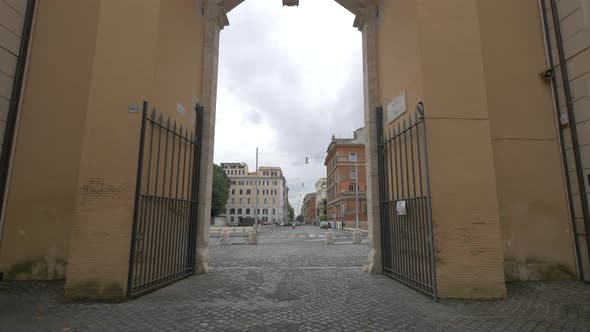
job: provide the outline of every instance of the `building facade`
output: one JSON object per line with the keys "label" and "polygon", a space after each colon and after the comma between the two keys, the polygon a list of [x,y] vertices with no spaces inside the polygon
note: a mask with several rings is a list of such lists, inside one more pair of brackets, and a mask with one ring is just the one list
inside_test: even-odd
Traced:
{"label": "building facade", "polygon": [[249,172],[248,166],[243,163],[220,163],[222,167],[230,179],[231,186],[226,208],[227,221],[229,225],[238,225],[247,220],[253,220],[257,217],[260,224],[279,224],[288,220],[287,204],[288,194],[288,188],[286,180],[280,167],[272,167],[260,166],[258,172]]}
{"label": "building facade", "polygon": [[316,216],[318,216],[318,220],[323,215],[327,217],[327,178],[321,178],[315,183],[316,195]]}
{"label": "building facade", "polygon": [[304,217],[304,223],[307,224],[312,224],[316,221],[317,217],[316,200],[316,193],[308,193],[304,198],[303,202],[302,213]]}
{"label": "building facade", "polygon": [[355,228],[366,230],[368,229],[366,194],[366,187],[365,142],[365,132],[363,127],[355,131],[352,138],[337,138],[333,137],[328,147],[325,162],[327,174],[327,217],[329,221],[336,221],[344,223],[344,227]]}

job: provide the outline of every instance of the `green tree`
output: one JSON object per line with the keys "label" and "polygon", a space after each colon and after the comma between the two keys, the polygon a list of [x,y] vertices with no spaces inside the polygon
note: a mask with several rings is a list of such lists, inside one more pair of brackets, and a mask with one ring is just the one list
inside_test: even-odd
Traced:
{"label": "green tree", "polygon": [[320,221],[327,221],[327,216],[325,214],[321,214],[323,215],[320,215]]}
{"label": "green tree", "polygon": [[287,200],[288,215],[289,221],[293,221],[294,219],[294,209]]}
{"label": "green tree", "polygon": [[301,214],[297,216],[297,221],[302,222],[304,221],[304,216]]}
{"label": "green tree", "polygon": [[211,210],[211,216],[217,216],[225,212],[225,209],[229,195],[230,183],[230,179],[224,171],[222,167],[214,164],[213,167],[212,195]]}

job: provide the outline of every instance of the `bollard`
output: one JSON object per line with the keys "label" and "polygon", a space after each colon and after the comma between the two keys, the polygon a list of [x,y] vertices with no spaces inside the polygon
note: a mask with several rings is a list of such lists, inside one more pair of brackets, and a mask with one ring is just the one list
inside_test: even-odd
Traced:
{"label": "bollard", "polygon": [[326,244],[330,245],[333,244],[334,244],[334,240],[333,233],[331,229],[328,229],[326,232],[326,238],[325,236]]}
{"label": "bollard", "polygon": [[353,243],[356,244],[360,244],[361,242],[361,233],[359,229],[357,227],[353,232]]}
{"label": "bollard", "polygon": [[229,245],[230,243],[230,237],[229,232],[228,230],[224,230],[222,234],[221,244],[222,243],[224,245]]}
{"label": "bollard", "polygon": [[257,244],[257,235],[255,230],[253,229],[252,228],[249,234],[249,241],[248,243],[253,245]]}

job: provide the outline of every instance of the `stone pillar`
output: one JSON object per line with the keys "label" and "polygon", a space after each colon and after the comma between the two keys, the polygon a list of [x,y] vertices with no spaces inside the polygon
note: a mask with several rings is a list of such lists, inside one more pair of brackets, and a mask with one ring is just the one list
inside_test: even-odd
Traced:
{"label": "stone pillar", "polygon": [[208,252],[210,216],[214,143],[217,85],[220,29],[229,24],[223,8],[214,4],[218,1],[209,1],[205,9],[205,29],[203,57],[203,77],[201,99],[200,104],[204,106],[203,123],[202,150],[200,166],[200,179],[198,203],[197,236],[195,262],[195,272],[199,274],[209,272],[209,252]]}
{"label": "stone pillar", "polygon": [[360,244],[361,242],[361,233],[359,229],[358,228],[353,231],[353,242],[356,244]]}
{"label": "stone pillar", "polygon": [[377,49],[377,6],[368,7],[360,9],[355,19],[354,26],[358,28],[362,33],[363,65],[364,107],[364,111],[366,140],[365,147],[367,191],[368,235],[372,249],[368,260],[368,264],[366,270],[371,273],[382,273],[382,254],[379,203],[379,181],[377,155],[377,121],[375,108],[379,105],[378,92]]}
{"label": "stone pillar", "polygon": [[325,234],[326,235],[325,240],[328,245],[334,244],[334,242],[333,231],[330,229],[328,229]]}

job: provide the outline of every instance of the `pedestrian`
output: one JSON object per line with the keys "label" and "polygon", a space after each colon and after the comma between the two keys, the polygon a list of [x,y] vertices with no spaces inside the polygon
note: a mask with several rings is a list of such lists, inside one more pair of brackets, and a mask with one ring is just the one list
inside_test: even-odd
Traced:
{"label": "pedestrian", "polygon": [[342,230],[344,230],[345,224],[343,220],[342,225]]}

